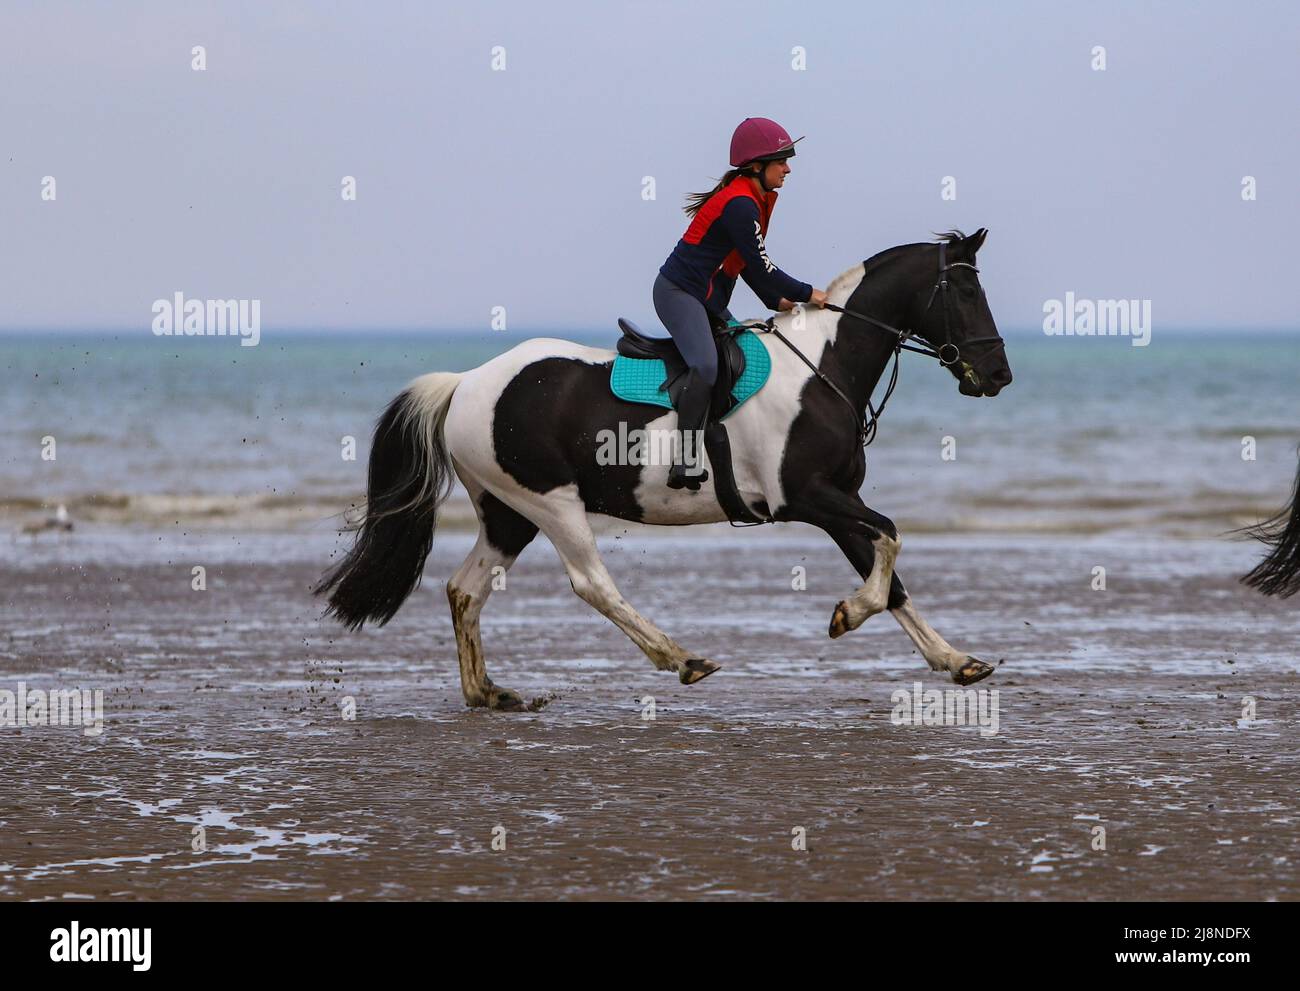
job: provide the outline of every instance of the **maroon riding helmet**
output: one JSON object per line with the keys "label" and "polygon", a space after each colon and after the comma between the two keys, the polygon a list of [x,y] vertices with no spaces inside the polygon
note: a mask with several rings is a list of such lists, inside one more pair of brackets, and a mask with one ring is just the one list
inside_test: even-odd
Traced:
{"label": "maroon riding helmet", "polygon": [[784,128],[772,120],[765,118],[747,118],[734,130],[730,147],[730,163],[733,168],[739,168],[756,161],[765,162],[795,156],[794,145],[804,137],[792,140]]}

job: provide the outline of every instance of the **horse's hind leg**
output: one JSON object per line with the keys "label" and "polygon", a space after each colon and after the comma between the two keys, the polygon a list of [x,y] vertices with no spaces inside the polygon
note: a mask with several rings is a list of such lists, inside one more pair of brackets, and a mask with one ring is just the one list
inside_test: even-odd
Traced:
{"label": "horse's hind leg", "polygon": [[516,693],[495,685],[486,673],[480,630],[479,617],[497,575],[505,573],[523,549],[538,532],[537,527],[489,493],[468,487],[479,517],[480,529],[477,541],[468,556],[447,584],[447,592],[456,638],[463,693],[468,705],[512,711],[525,708],[524,702]]}
{"label": "horse's hind leg", "polygon": [[689,653],[639,613],[623,598],[603,563],[585,509],[575,485],[569,485],[528,499],[527,504],[518,503],[520,510],[536,523],[553,544],[565,567],[575,593],[621,629],[650,659],[657,669],[675,671],[683,684],[691,684],[718,670],[720,665]]}
{"label": "horse's hind leg", "polygon": [[956,684],[967,685],[980,681],[993,673],[994,667],[954,648],[923,619],[915,608],[900,578],[895,573],[892,577],[888,606],[891,613],[913,642],[932,670],[948,672]]}

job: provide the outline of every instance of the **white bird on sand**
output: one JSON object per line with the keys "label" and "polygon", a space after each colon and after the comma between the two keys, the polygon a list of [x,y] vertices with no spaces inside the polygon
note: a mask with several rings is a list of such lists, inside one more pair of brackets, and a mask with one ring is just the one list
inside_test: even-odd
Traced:
{"label": "white bird on sand", "polygon": [[22,532],[26,534],[36,534],[48,530],[56,530],[69,531],[73,530],[74,525],[69,515],[65,504],[60,503],[54,515],[46,518],[43,522],[25,524],[22,528]]}

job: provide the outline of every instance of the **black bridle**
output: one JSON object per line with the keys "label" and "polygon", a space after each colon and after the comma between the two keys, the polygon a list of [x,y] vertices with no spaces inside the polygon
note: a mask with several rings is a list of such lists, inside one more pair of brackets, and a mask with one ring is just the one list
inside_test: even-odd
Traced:
{"label": "black bridle", "polygon": [[[959,267],[969,268],[978,274],[979,270],[974,264],[963,262],[946,262],[946,243],[940,243],[938,277],[922,315],[927,315],[941,292],[945,337],[945,343],[937,349],[918,341],[914,331],[899,329],[870,316],[829,303],[824,304],[824,308],[859,320],[895,335],[893,367],[885,393],[878,408],[873,405],[869,394],[866,400],[866,412],[858,429],[862,446],[868,446],[875,438],[879,419],[897,384],[901,354],[905,350],[935,358],[946,368],[961,360],[961,351],[951,340],[948,270]],[[857,406],[787,338],[776,328],[774,315],[763,322],[763,326],[789,347],[819,378],[850,406],[857,420]],[[1005,342],[995,334],[964,340],[961,344],[968,345],[996,342],[1003,347]],[[972,364],[967,362],[967,367],[977,375],[984,362],[999,351],[995,347]]]}

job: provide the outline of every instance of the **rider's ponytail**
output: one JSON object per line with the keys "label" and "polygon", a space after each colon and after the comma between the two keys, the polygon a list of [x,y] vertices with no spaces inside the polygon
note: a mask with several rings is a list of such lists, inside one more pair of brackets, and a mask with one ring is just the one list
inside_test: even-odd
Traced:
{"label": "rider's ponytail", "polygon": [[693,218],[706,202],[715,194],[725,188],[738,176],[746,172],[747,168],[735,168],[728,171],[710,192],[690,194],[687,198],[687,205],[683,208],[687,215]]}

